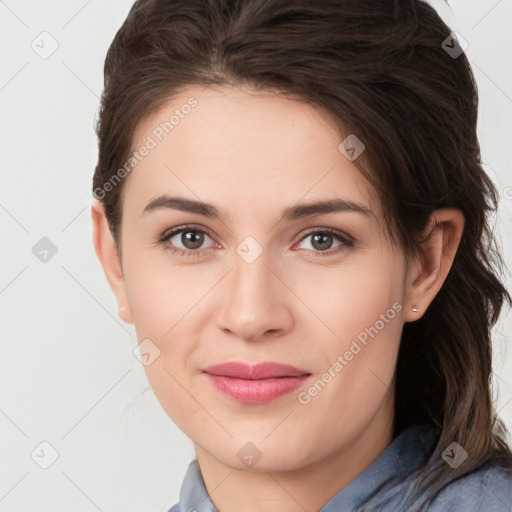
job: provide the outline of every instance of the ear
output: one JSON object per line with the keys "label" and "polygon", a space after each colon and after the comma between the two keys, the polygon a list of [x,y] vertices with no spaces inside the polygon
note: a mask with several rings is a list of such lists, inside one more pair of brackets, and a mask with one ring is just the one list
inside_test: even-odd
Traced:
{"label": "ear", "polygon": [[[432,232],[428,240],[423,244],[423,257],[409,264],[409,270],[406,282],[405,322],[418,320],[422,316],[441,288],[452,266],[463,232],[465,220],[461,211],[453,208],[442,208],[434,211],[431,215],[429,225],[424,234]],[[411,307],[417,307],[417,312],[412,311]]]}
{"label": "ear", "polygon": [[127,323],[133,323],[130,307],[127,299],[126,288],[121,266],[115,242],[111,233],[102,203],[96,200],[91,209],[93,233],[93,242],[96,253],[101,263],[108,281],[112,290],[116,297],[118,305],[120,318]]}

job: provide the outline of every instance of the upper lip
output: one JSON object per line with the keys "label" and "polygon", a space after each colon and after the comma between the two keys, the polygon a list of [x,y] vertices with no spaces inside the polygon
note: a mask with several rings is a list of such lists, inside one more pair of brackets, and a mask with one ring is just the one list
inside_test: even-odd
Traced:
{"label": "upper lip", "polygon": [[265,379],[283,377],[292,377],[309,375],[309,372],[299,369],[289,365],[271,362],[260,363],[252,365],[241,362],[227,362],[210,366],[204,369],[203,372],[213,375],[230,377],[251,380]]}

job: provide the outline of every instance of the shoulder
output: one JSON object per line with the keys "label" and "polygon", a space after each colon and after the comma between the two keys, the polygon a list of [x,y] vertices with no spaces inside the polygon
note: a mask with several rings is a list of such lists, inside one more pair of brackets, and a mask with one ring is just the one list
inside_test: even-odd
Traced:
{"label": "shoulder", "polygon": [[506,469],[492,462],[488,462],[472,471],[446,484],[429,503],[427,512],[463,512],[512,512],[512,469]]}

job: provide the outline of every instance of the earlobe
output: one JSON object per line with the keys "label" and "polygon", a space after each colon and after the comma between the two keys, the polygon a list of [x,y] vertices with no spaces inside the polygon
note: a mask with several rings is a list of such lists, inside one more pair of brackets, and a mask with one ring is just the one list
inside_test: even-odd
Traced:
{"label": "earlobe", "polygon": [[127,297],[125,283],[116,245],[109,227],[102,202],[97,201],[91,206],[91,211],[93,234],[93,242],[96,253],[105,273],[108,282],[116,298],[118,305],[120,318],[127,323],[133,323],[133,321]]}
{"label": "earlobe", "polygon": [[422,258],[413,264],[407,278],[407,301],[405,309],[404,321],[409,322],[417,320],[422,316],[441,288],[449,273],[456,255],[462,236],[464,225],[464,217],[461,211],[453,208],[444,208],[433,211],[426,234],[430,235],[423,244]]}

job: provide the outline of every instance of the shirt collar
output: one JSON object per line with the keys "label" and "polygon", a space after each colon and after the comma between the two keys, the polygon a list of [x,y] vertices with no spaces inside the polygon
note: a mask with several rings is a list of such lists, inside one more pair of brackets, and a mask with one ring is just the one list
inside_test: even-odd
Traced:
{"label": "shirt collar", "polygon": [[[434,430],[426,425],[418,425],[407,429],[398,435],[380,456],[357,477],[334,496],[318,512],[337,512],[341,510],[353,510],[370,497],[386,486],[397,484],[416,470],[424,461],[436,438]],[[218,512],[209,498],[196,458],[189,465],[180,492],[180,505],[179,512],[186,512],[190,510],[197,512]]]}
{"label": "shirt collar", "polygon": [[420,467],[425,460],[436,438],[433,428],[426,425],[419,425],[407,429],[398,435],[378,458],[359,475],[333,497],[318,512],[337,512],[341,510],[350,510],[355,509],[372,496],[382,491],[385,487],[389,488],[400,483],[413,472]]}

